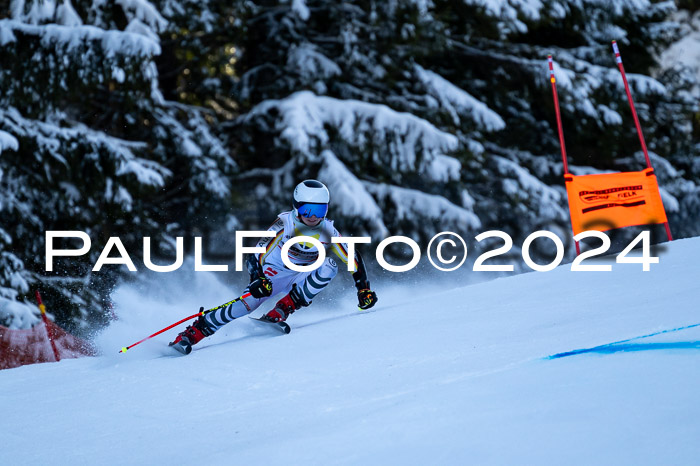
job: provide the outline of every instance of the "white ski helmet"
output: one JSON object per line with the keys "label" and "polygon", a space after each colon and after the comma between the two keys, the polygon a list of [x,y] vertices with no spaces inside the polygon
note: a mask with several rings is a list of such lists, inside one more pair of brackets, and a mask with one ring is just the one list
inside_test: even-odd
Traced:
{"label": "white ski helmet", "polygon": [[297,217],[310,217],[315,216],[319,218],[325,218],[328,210],[328,204],[330,200],[330,193],[326,186],[322,183],[316,180],[305,180],[298,184],[294,190],[293,201],[294,209]]}

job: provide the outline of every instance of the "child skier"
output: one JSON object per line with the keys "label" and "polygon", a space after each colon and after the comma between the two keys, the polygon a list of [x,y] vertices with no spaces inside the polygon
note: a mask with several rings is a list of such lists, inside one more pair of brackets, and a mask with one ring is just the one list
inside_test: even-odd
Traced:
{"label": "child skier", "polygon": [[[279,214],[277,220],[268,230],[275,233],[274,238],[263,238],[258,244],[266,249],[265,253],[249,255],[246,263],[250,276],[250,282],[244,294],[251,294],[229,305],[200,316],[169,345],[188,355],[193,345],[215,332],[226,324],[255,310],[274,294],[285,292],[285,296],[276,303],[275,307],[260,318],[270,322],[284,322],[294,311],[311,304],[311,300],[323,290],[337,274],[338,266],[335,260],[328,255],[320,267],[310,272],[296,272],[286,267],[282,261],[281,250],[285,242],[295,236],[308,236],[316,238],[334,253],[345,264],[352,259],[355,264],[354,278],[360,308],[364,310],[373,307],[377,300],[376,292],[371,291],[364,263],[358,252],[352,257],[348,257],[347,249],[342,243],[331,243],[331,238],[341,236],[331,220],[326,219],[330,197],[327,187],[321,182],[307,179],[296,186],[293,197],[293,210]],[[319,253],[312,243],[296,243],[289,248],[288,255],[291,262],[296,265],[308,265],[315,262]]]}

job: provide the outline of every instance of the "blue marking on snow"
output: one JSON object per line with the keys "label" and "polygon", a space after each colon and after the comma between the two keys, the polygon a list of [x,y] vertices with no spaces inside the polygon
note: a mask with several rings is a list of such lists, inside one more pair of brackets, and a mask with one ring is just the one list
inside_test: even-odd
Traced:
{"label": "blue marking on snow", "polygon": [[636,340],[652,337],[663,334],[675,332],[696,327],[700,327],[700,323],[656,332],[649,334],[618,341],[590,348],[579,349],[555,354],[549,356],[543,359],[555,359],[587,353],[594,353],[609,354],[617,352],[626,352],[650,350],[665,349],[700,349],[700,341],[660,343],[650,343],[624,344]]}

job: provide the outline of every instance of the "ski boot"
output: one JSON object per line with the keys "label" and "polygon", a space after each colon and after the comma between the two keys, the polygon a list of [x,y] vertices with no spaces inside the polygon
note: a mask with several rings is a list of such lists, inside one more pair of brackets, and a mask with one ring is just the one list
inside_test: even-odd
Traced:
{"label": "ski boot", "polygon": [[191,353],[193,346],[204,338],[213,334],[214,331],[205,320],[203,316],[199,316],[195,321],[176,337],[176,339],[168,345],[186,355]]}
{"label": "ski boot", "polygon": [[276,323],[284,322],[294,311],[309,305],[311,303],[306,303],[302,295],[298,290],[295,284],[292,289],[288,294],[278,301],[273,309],[267,313],[261,316],[260,320]]}

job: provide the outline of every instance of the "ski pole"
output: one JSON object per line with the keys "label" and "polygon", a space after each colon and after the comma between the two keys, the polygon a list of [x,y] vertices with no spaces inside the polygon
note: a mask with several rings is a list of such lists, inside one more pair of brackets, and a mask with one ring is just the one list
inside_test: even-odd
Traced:
{"label": "ski pole", "polygon": [[228,306],[252,295],[249,293],[245,293],[245,294],[233,300],[213,308],[206,310],[202,307],[201,307],[199,312],[193,315],[186,317],[179,321],[150,335],[139,341],[129,346],[121,348],[120,353],[126,353],[128,349],[130,349],[135,346],[166,331],[190,319],[207,314],[208,313]]}

